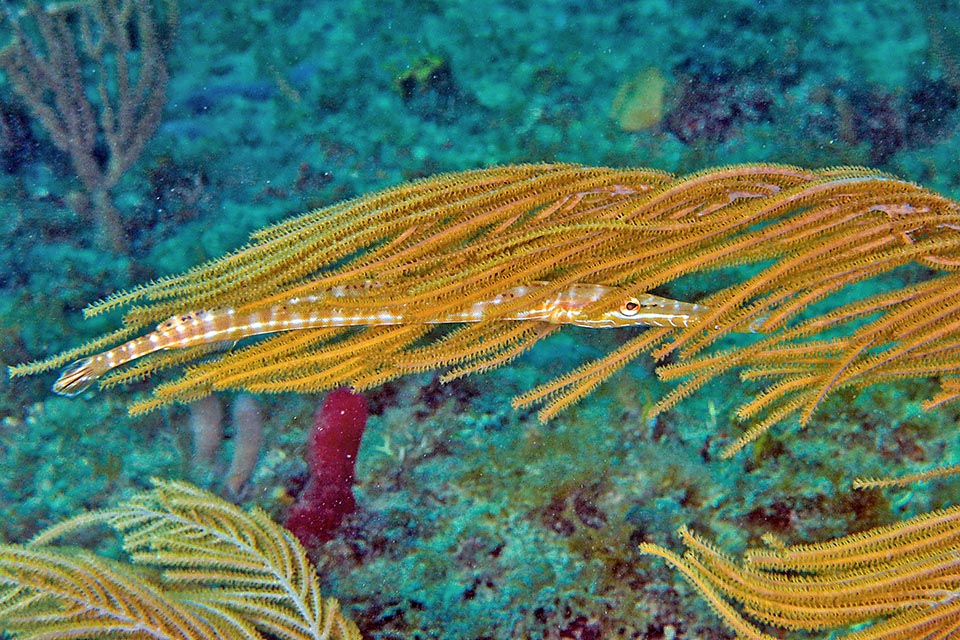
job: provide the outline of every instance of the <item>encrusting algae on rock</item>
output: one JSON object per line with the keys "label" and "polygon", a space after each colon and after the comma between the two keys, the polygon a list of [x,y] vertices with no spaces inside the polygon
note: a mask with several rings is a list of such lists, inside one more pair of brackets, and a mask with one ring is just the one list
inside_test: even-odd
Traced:
{"label": "encrusting algae on rock", "polygon": [[658,68],[651,67],[641,71],[620,85],[611,104],[610,116],[617,124],[621,130],[628,132],[637,132],[654,126],[662,120],[665,110],[664,106],[667,82]]}

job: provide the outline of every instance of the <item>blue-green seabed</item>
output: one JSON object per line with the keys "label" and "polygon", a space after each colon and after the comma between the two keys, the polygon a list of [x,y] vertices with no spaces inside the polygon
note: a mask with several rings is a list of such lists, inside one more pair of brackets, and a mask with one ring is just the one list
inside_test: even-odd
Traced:
{"label": "blue-green seabed", "polygon": [[[115,317],[82,321],[81,307],[120,288],[192,266],[240,245],[250,231],[294,213],[435,172],[525,161],[562,161],[691,171],[722,163],[771,161],[810,165],[868,164],[960,197],[960,37],[960,10],[945,11],[933,0],[853,2],[721,1],[549,2],[203,2],[182,3],[179,30],[169,56],[171,79],[161,128],[115,193],[133,251],[126,258],[98,249],[92,230],[64,204],[79,184],[37,125],[26,148],[4,155],[0,177],[0,354],[5,365],[35,359],[80,343],[111,327]],[[692,590],[662,564],[635,552],[640,539],[675,545],[675,528],[688,522],[726,549],[739,550],[767,531],[796,542],[838,535],[954,503],[955,480],[921,485],[912,491],[852,492],[853,477],[882,476],[957,460],[956,407],[925,413],[919,407],[935,385],[919,380],[830,399],[805,431],[785,424],[731,461],[719,461],[717,451],[741,430],[730,411],[757,389],[725,378],[653,421],[645,410],[664,390],[646,360],[637,361],[583,402],[544,426],[530,412],[511,410],[510,397],[621,342],[624,334],[570,328],[509,367],[440,387],[432,375],[407,378],[367,394],[374,408],[359,457],[356,510],[334,540],[313,551],[326,586],[370,638],[636,637],[731,638]],[[0,537],[15,542],[82,509],[112,504],[157,476],[209,483],[208,475],[191,468],[186,408],[176,407],[131,420],[125,403],[150,385],[65,399],[50,394],[51,376],[0,382]],[[282,517],[285,486],[303,470],[302,447],[318,398],[282,394],[259,399],[267,417],[265,444],[246,499]],[[651,66],[666,79],[665,107],[653,127],[628,133],[609,114],[619,86]],[[18,104],[7,84],[0,82],[0,109]],[[407,73],[422,64],[434,65],[432,74]]]}

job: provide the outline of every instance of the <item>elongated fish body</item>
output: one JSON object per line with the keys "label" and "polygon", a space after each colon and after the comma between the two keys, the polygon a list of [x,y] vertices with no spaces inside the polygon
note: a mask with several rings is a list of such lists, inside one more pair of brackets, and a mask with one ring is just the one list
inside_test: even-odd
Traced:
{"label": "elongated fish body", "polygon": [[[103,375],[115,368],[155,352],[238,340],[257,335],[286,331],[333,327],[398,325],[407,322],[404,305],[385,306],[373,312],[368,308],[346,306],[325,312],[310,310],[310,304],[350,296],[343,291],[334,288],[327,296],[310,296],[290,299],[284,304],[249,313],[238,313],[232,308],[194,311],[172,317],[157,326],[155,330],[111,349],[74,362],[64,370],[53,386],[53,391],[61,395],[74,396],[82,392]],[[617,308],[588,316],[583,310],[615,290],[603,285],[575,284],[529,308],[496,319],[510,321],[535,321],[598,328],[635,326],[684,327],[697,321],[707,310],[705,306],[672,300],[649,294],[638,297],[625,297]],[[465,309],[426,321],[430,324],[479,322],[487,319],[496,306],[534,292],[542,285],[534,284],[512,288],[489,300],[478,302]]]}

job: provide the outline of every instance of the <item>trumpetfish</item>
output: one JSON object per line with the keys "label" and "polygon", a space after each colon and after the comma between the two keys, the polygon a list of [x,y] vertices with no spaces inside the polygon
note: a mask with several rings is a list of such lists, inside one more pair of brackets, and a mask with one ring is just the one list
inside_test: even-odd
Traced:
{"label": "trumpetfish", "polygon": [[[399,325],[409,321],[405,316],[405,305],[384,306],[372,312],[367,306],[346,306],[324,311],[316,311],[317,303],[350,297],[354,288],[339,286],[331,288],[326,296],[312,295],[288,299],[285,303],[249,313],[240,313],[231,307],[193,311],[171,317],[158,325],[153,331],[105,351],[76,361],[64,369],[52,388],[58,395],[77,396],[111,370],[155,352],[235,341],[258,335],[287,331],[334,327]],[[595,284],[573,284],[533,306],[494,318],[509,321],[534,321],[594,328],[637,327],[686,327],[698,321],[709,310],[706,306],[674,300],[647,293],[637,296],[625,296],[619,305],[593,314],[585,313],[589,306],[616,291],[614,287]],[[497,305],[534,293],[547,283],[533,283],[511,288],[493,298],[475,303],[464,309],[424,321],[428,324],[480,322],[491,317]]]}

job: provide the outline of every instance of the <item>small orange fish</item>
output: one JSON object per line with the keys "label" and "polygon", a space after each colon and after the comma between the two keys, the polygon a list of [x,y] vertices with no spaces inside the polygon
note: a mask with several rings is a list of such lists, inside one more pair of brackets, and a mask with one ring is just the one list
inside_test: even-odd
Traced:
{"label": "small orange fish", "polygon": [[[309,296],[289,299],[286,303],[250,313],[238,313],[232,308],[195,311],[171,317],[157,326],[155,330],[108,350],[74,362],[63,371],[53,386],[53,391],[61,395],[74,396],[82,392],[102,376],[115,368],[155,352],[240,340],[252,336],[277,332],[330,327],[396,325],[406,323],[404,305],[385,306],[371,313],[370,308],[345,306],[325,312],[315,311],[315,305],[325,299],[350,298],[352,289],[345,287],[333,287],[327,296]],[[532,307],[496,319],[511,321],[536,321],[596,328],[639,326],[665,326],[684,327],[696,322],[707,311],[707,307],[647,294],[637,297],[625,297],[619,306],[591,316],[584,312],[590,305],[615,291],[613,287],[591,284],[574,284]],[[478,302],[465,309],[427,321],[431,324],[479,322],[488,318],[491,310],[500,304],[533,293],[546,283],[535,283],[527,286],[517,286],[489,300]],[[360,286],[368,292],[372,287]]]}

